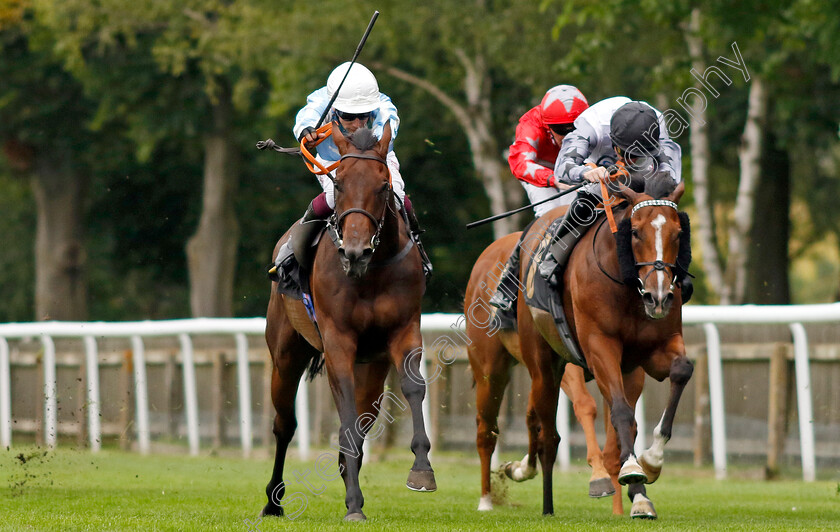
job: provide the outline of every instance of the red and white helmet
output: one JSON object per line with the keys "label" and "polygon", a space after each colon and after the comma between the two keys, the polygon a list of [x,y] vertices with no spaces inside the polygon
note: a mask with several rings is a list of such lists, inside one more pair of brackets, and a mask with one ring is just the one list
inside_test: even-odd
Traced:
{"label": "red and white helmet", "polygon": [[588,103],[585,97],[576,87],[569,85],[558,85],[548,90],[542,100],[540,105],[543,125],[547,126],[557,124],[571,124],[582,112],[588,108]]}
{"label": "red and white helmet", "polygon": [[[345,113],[365,113],[370,112],[378,108],[380,104],[380,94],[376,78],[367,68],[358,63],[354,63],[348,74],[349,61],[333,69],[327,81],[327,90],[330,97],[334,94],[343,78],[344,82],[334,103],[334,108]],[[345,73],[347,77],[344,79]]]}

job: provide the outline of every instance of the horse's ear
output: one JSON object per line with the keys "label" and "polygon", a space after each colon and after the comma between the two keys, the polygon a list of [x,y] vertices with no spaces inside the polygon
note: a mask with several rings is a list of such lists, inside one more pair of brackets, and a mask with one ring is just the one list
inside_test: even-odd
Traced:
{"label": "horse's ear", "polygon": [[680,200],[684,193],[685,189],[685,185],[684,181],[680,181],[674,190],[667,198],[675,203],[679,203]]}
{"label": "horse's ear", "polygon": [[382,136],[377,145],[375,150],[382,159],[386,159],[387,155],[389,151],[390,142],[392,137],[392,131],[391,127],[390,120],[387,120],[383,128]]}
{"label": "horse's ear", "polygon": [[349,142],[344,135],[341,128],[338,123],[334,121],[332,124],[332,137],[335,144],[340,154],[343,155],[348,151]]}
{"label": "horse's ear", "polygon": [[630,203],[635,204],[637,200],[635,199],[640,195],[629,187],[618,181],[614,181],[608,185],[610,190],[615,193],[616,196],[620,197],[629,201]]}

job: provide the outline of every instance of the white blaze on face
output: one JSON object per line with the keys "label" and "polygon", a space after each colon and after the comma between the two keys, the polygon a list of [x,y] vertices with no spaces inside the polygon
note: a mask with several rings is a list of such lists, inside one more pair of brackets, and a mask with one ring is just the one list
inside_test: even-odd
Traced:
{"label": "white blaze on face", "polygon": [[[662,228],[666,222],[666,218],[661,213],[650,223],[655,229],[655,238],[656,260],[662,261],[664,256],[662,232]],[[656,271],[658,286],[658,292],[661,297],[664,293],[664,284],[665,276],[663,270]]]}

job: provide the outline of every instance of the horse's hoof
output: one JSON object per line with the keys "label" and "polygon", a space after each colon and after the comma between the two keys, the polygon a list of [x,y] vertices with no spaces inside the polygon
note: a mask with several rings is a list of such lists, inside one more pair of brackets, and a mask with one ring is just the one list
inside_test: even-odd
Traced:
{"label": "horse's hoof", "polygon": [[284,515],[283,509],[282,507],[273,505],[269,503],[262,509],[260,513],[260,517],[272,516],[281,517]]}
{"label": "horse's hoof", "polygon": [[421,471],[416,471],[412,469],[410,473],[406,484],[408,488],[414,491],[425,492],[433,492],[437,489],[433,470]]}
{"label": "horse's hoof", "polygon": [[610,496],[615,493],[615,489],[609,477],[592,480],[589,482],[589,497],[594,498],[601,498]]}
{"label": "horse's hoof", "polygon": [[366,516],[361,512],[357,512],[349,513],[344,517],[344,521],[355,522],[366,521]]}
{"label": "horse's hoof", "polygon": [[657,515],[652,502],[648,498],[641,494],[637,494],[632,505],[630,516],[635,519],[657,519]]}
{"label": "horse's hoof", "polygon": [[489,511],[493,510],[493,506],[491,497],[489,494],[481,497],[479,503],[478,507],[478,511]]}
{"label": "horse's hoof", "polygon": [[513,471],[512,473],[513,466],[513,462],[505,462],[499,466],[499,470],[503,472],[508,478],[513,479]]}
{"label": "horse's hoof", "polygon": [[662,460],[659,460],[659,465],[653,465],[652,461],[647,456],[647,452],[643,452],[638,461],[644,472],[647,478],[646,483],[651,484],[655,482],[660,476],[662,468]]}
{"label": "horse's hoof", "polygon": [[619,484],[624,485],[647,482],[647,478],[644,471],[637,461],[635,457],[632,456],[626,460],[622,466],[619,473],[618,480]]}

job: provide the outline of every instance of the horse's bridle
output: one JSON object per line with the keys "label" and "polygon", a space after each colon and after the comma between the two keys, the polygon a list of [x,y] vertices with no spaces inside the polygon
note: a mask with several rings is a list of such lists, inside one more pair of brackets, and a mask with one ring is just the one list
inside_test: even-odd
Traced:
{"label": "horse's bridle", "polygon": [[[667,263],[661,260],[657,260],[650,262],[635,262],[634,256],[634,262],[637,272],[641,266],[653,266],[653,269],[647,273],[644,278],[638,277],[639,284],[638,291],[642,297],[646,292],[644,287],[647,279],[650,275],[656,271],[664,271],[666,267],[671,269],[671,282],[668,291],[672,291],[676,283],[676,275],[677,264]],[[631,220],[634,213],[641,208],[653,206],[665,206],[670,207],[679,213],[677,204],[669,200],[657,199],[643,201],[637,204],[632,208],[630,216]]]}
{"label": "horse's bridle", "polygon": [[[373,252],[378,245],[380,233],[383,227],[388,206],[388,201],[386,200],[381,216],[377,218],[366,210],[359,208],[351,208],[346,210],[339,214],[335,212],[330,216],[327,222],[328,230],[334,235],[332,239],[335,244],[339,249],[343,249],[344,244],[343,241],[342,223],[347,215],[354,213],[359,213],[364,215],[370,219],[376,228],[375,232],[371,238],[370,243]],[[366,159],[376,161],[381,163],[387,167],[387,161],[377,156],[361,153],[349,153],[341,156],[339,162],[347,158]],[[389,177],[389,191],[393,190]]]}

